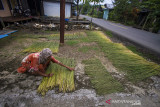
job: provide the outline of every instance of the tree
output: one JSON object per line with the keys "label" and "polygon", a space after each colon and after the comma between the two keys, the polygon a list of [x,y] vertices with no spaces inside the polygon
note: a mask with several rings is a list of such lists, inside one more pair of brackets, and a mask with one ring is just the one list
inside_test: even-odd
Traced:
{"label": "tree", "polygon": [[85,1],[85,4],[84,2],[83,7],[81,13],[84,14],[88,13],[90,10],[90,6],[89,1]]}
{"label": "tree", "polygon": [[77,6],[76,11],[77,9],[77,14],[76,19],[78,22],[79,12],[79,1],[81,0],[75,0]]}
{"label": "tree", "polygon": [[126,24],[131,21],[134,21],[136,17],[135,12],[136,12],[135,10],[139,8],[139,0],[115,0],[114,5],[115,5],[112,15],[115,15],[113,16],[115,20]]}
{"label": "tree", "polygon": [[[151,29],[154,32],[158,32],[158,31],[160,28],[160,0],[115,0],[115,5],[114,9],[109,15],[110,19],[113,20],[127,24],[135,25],[138,24],[138,26],[141,26],[142,24],[142,29],[146,29],[147,30]],[[142,17],[140,19],[141,19],[140,23],[137,23],[136,22],[138,16],[138,12],[139,13],[141,13],[139,15],[143,15],[143,19]],[[144,14],[141,14],[142,13],[145,13],[145,16]],[[143,11],[145,10],[145,12]]]}
{"label": "tree", "polygon": [[140,7],[143,9],[147,9],[149,12],[149,13],[146,19],[142,29],[144,29],[147,25],[148,28],[152,28],[153,30],[153,32],[158,32],[158,31],[160,28],[160,22],[159,24],[160,20],[160,0],[145,0],[144,2],[143,0]]}
{"label": "tree", "polygon": [[[94,5],[104,1],[105,0],[75,0],[75,1],[77,5],[77,19],[78,21],[79,13],[80,13],[79,8],[79,1],[83,1],[83,3],[89,3],[93,2],[94,4]],[[94,9],[93,10],[94,12]]]}

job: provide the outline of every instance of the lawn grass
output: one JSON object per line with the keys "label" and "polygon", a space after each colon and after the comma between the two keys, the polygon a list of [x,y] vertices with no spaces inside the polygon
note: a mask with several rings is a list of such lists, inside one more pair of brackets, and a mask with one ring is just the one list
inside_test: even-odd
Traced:
{"label": "lawn grass", "polygon": [[45,48],[50,48],[53,53],[57,53],[59,49],[59,43],[57,42],[36,42],[34,43],[30,46],[23,50],[22,52],[24,53],[28,52],[26,53],[39,52],[41,51]]}
{"label": "lawn grass", "polygon": [[95,42],[99,45],[104,53],[109,59],[113,64],[113,65],[121,71],[125,72],[127,74],[126,76],[128,80],[134,83],[136,83],[140,81],[142,81],[146,79],[151,76],[156,75],[160,75],[160,66],[157,64],[156,63],[147,61],[147,60],[140,56],[134,53],[121,44],[119,43],[114,43],[109,39],[107,38],[105,34],[99,31],[88,31],[86,32],[90,41]]}
{"label": "lawn grass", "polygon": [[[39,91],[37,92],[43,95],[45,95],[45,94],[47,91],[52,89],[57,86],[59,87],[59,92],[68,92],[73,91],[75,90],[74,77],[74,71],[70,71],[67,69],[59,65],[52,63],[51,63],[46,72],[47,73],[53,73],[55,74],[51,77],[44,77],[42,81],[37,90]],[[59,58],[56,57],[56,59],[57,59],[63,63],[64,64],[70,67],[74,68],[75,66],[75,61],[73,59]]]}
{"label": "lawn grass", "polygon": [[116,80],[112,77],[101,63],[101,61],[97,59],[91,59],[89,60],[84,60],[83,62],[85,65],[85,72],[90,78],[91,83],[95,89],[97,93],[97,94],[101,95],[108,94],[116,92],[122,92],[124,89],[121,83]]}

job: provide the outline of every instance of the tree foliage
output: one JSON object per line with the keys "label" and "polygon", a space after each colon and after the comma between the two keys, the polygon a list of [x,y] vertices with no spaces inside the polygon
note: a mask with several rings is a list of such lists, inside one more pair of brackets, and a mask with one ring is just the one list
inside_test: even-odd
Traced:
{"label": "tree foliage", "polygon": [[85,1],[85,4],[84,2],[83,7],[81,12],[82,14],[86,14],[90,11],[90,7],[91,7],[89,3],[89,1]]}
{"label": "tree foliage", "polygon": [[[98,3],[100,3],[104,1],[105,0],[84,0],[83,4],[84,2],[83,7],[81,13],[83,14],[87,14],[94,17],[101,18],[103,17],[103,12],[101,12],[98,10],[99,6]],[[95,5],[90,5],[91,2],[95,3],[93,4]]]}
{"label": "tree foliage", "polygon": [[134,20],[133,21],[137,18],[137,14],[139,5],[138,5],[139,3],[138,2],[140,1],[136,0],[117,0],[116,2],[115,0],[114,6],[115,4],[114,10],[111,17],[113,18],[113,20],[119,21],[123,23],[127,24],[128,20],[130,21]]}
{"label": "tree foliage", "polygon": [[[152,28],[153,30],[153,32],[157,32],[160,28],[160,0],[115,0],[114,6],[115,4],[114,10],[109,14],[109,18],[112,20],[118,21],[123,23],[126,24],[133,25],[137,25],[135,24],[142,26],[143,29],[148,29]],[[141,16],[141,21],[138,23],[136,23],[138,19],[140,14],[142,15],[142,11],[146,10],[145,16]]]}
{"label": "tree foliage", "polygon": [[148,16],[147,17],[146,22],[143,27],[144,28],[148,28],[146,27],[154,29],[153,30],[153,32],[158,32],[158,31],[160,28],[160,0],[147,0],[143,2],[142,2],[141,6],[142,10],[143,8],[148,10],[149,12]]}
{"label": "tree foliage", "polygon": [[[78,21],[79,13],[80,13],[79,6],[79,1],[83,1],[83,3],[87,4],[86,6],[87,6],[89,5],[86,3],[94,2],[94,5],[104,1],[105,0],[75,0],[75,1],[77,5],[77,19]],[[86,11],[87,9],[89,7],[86,7]],[[83,11],[85,11],[84,8]],[[94,7],[93,10],[94,12]]]}

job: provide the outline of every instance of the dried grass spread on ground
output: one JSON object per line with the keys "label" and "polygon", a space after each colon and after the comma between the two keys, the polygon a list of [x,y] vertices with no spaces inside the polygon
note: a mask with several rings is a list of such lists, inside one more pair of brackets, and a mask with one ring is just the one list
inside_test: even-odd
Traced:
{"label": "dried grass spread on ground", "polygon": [[140,81],[144,80],[151,76],[156,75],[160,75],[160,66],[157,64],[156,63],[147,61],[147,60],[140,56],[134,53],[121,44],[119,43],[114,43],[104,35],[105,34],[99,31],[90,31],[86,32],[88,36],[89,40],[89,41],[93,41],[97,43],[101,48],[104,53],[109,59],[113,64],[113,65],[121,71],[125,72],[127,75],[126,74],[127,79],[135,83],[139,82]]}
{"label": "dried grass spread on ground", "polygon": [[114,79],[105,68],[101,63],[101,61],[97,59],[91,59],[89,60],[84,60],[83,62],[85,65],[85,72],[90,78],[92,84],[96,91],[99,95],[108,94],[116,92],[122,92],[124,89],[121,83]]}
{"label": "dried grass spread on ground", "polygon": [[[57,64],[51,63],[46,72],[49,73],[53,73],[55,74],[51,77],[44,77],[41,83],[38,88],[38,93],[43,94],[41,95],[45,95],[45,94],[48,90],[52,89],[57,86],[58,88],[59,86],[59,92],[68,92],[73,91],[75,90],[74,77],[74,71],[70,71],[67,69]],[[59,60],[64,64],[70,67],[74,68],[75,66],[75,64],[74,59],[59,58],[55,58]]]}

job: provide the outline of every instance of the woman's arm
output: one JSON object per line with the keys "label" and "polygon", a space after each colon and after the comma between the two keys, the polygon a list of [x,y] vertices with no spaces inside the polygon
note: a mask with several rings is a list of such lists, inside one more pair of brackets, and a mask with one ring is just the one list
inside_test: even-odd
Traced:
{"label": "woman's arm", "polygon": [[74,71],[74,68],[71,68],[63,64],[59,61],[57,60],[52,56],[51,57],[51,61],[54,63],[56,63],[60,65],[61,66],[65,67],[71,71]]}
{"label": "woman's arm", "polygon": [[74,68],[71,68],[65,65],[60,62],[56,63],[64,67],[65,67],[71,71],[74,71]]}

